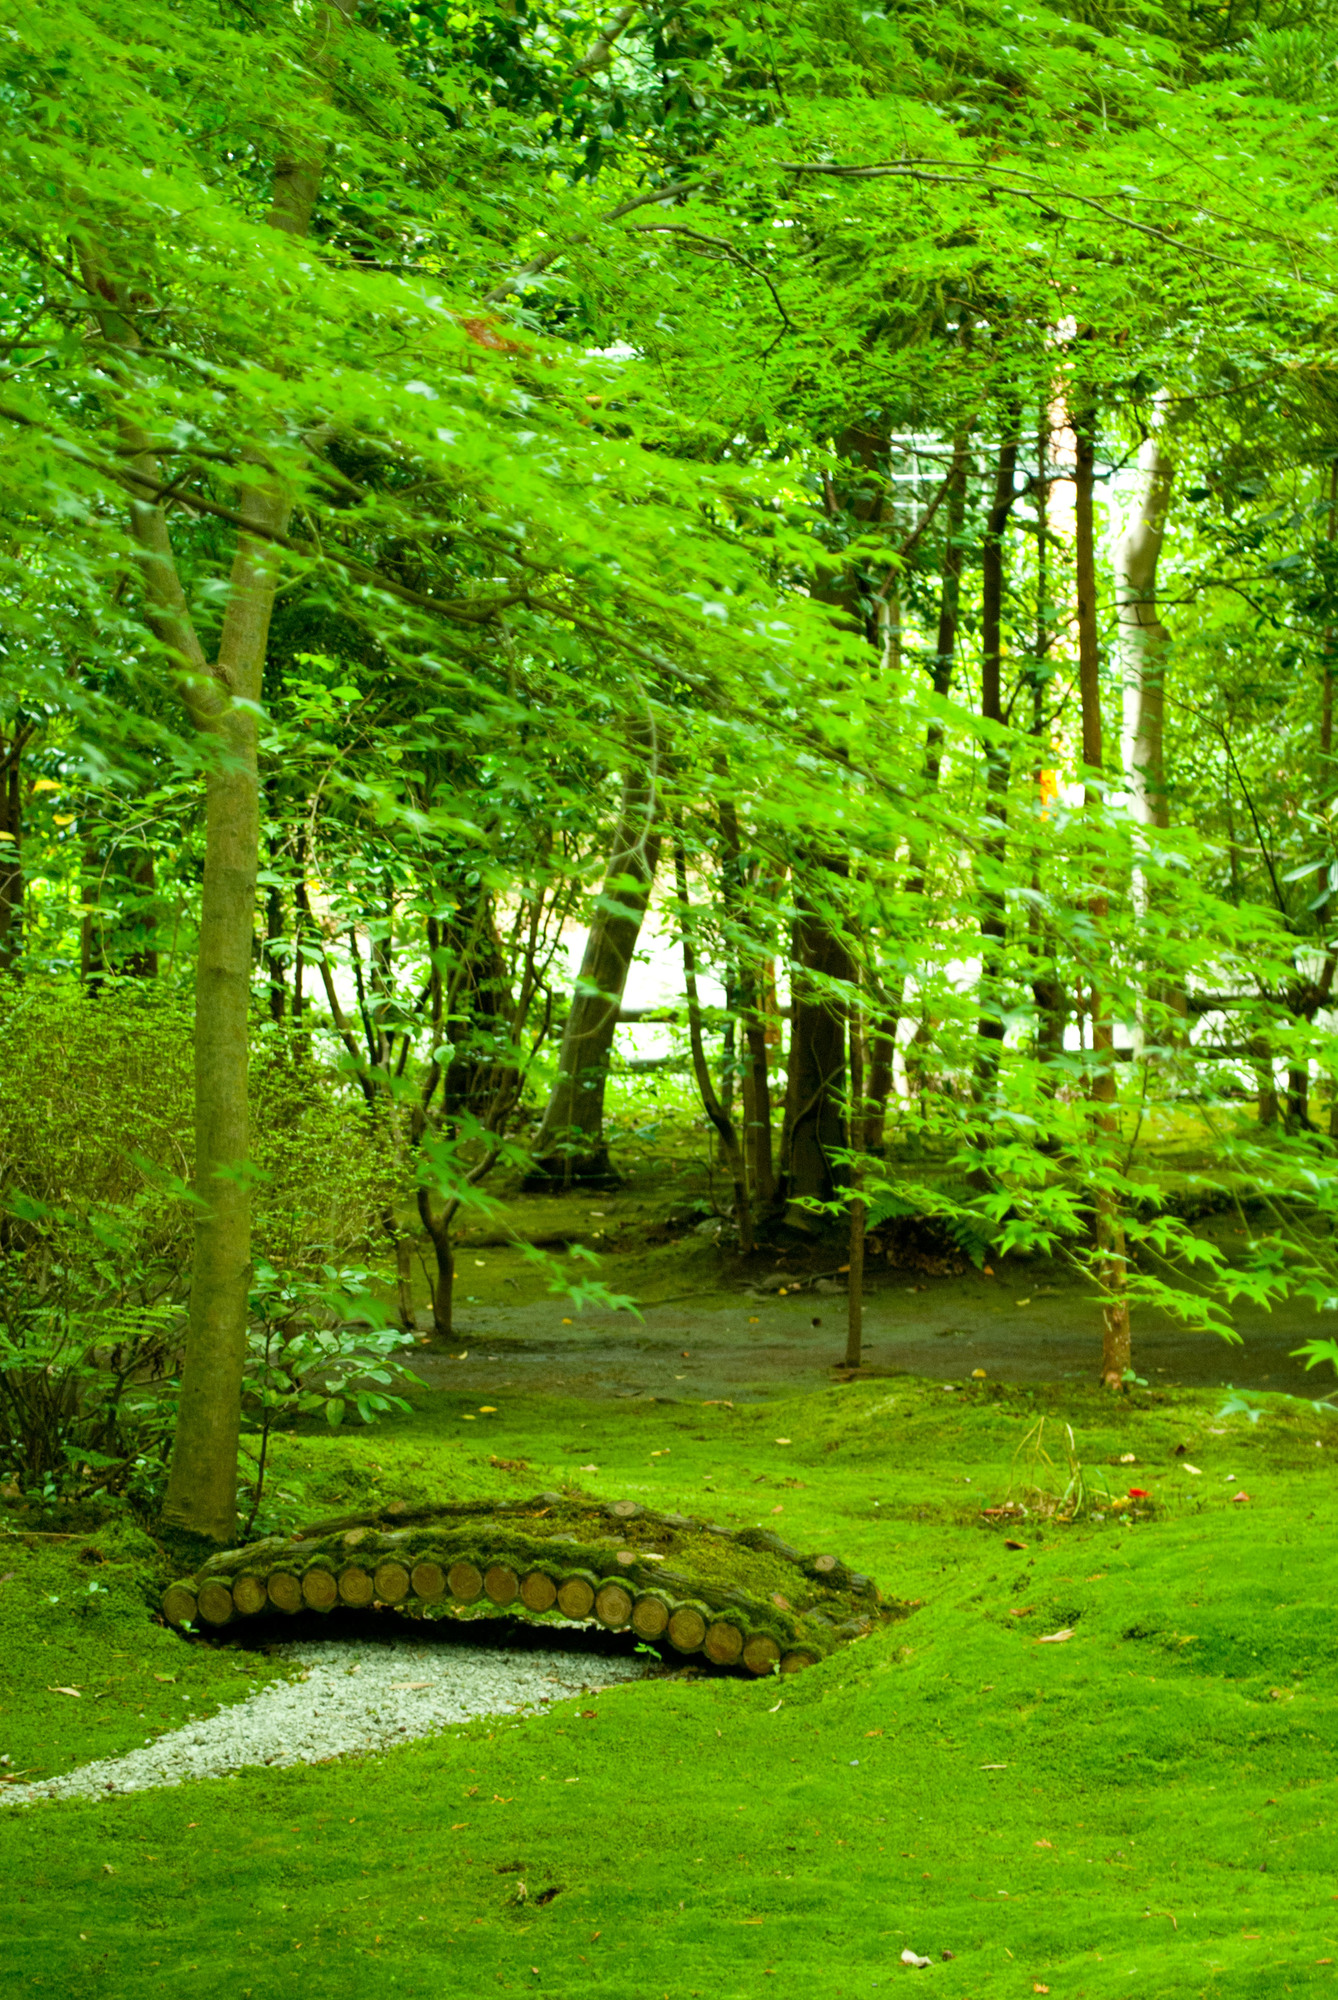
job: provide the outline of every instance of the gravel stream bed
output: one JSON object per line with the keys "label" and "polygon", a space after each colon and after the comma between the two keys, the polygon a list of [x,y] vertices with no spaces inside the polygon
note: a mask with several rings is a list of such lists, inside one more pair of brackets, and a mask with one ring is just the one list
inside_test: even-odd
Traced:
{"label": "gravel stream bed", "polygon": [[63,1776],[0,1790],[0,1805],[13,1807],[53,1798],[105,1796],[221,1776],[247,1766],[322,1762],[341,1755],[384,1750],[485,1715],[515,1713],[645,1676],[649,1664],[643,1659],[572,1650],[511,1649],[460,1644],[426,1645],[407,1639],[309,1641],[277,1646],[273,1652],[303,1669],[299,1678],[270,1684],[245,1701],[174,1730],[122,1756],[93,1762]]}

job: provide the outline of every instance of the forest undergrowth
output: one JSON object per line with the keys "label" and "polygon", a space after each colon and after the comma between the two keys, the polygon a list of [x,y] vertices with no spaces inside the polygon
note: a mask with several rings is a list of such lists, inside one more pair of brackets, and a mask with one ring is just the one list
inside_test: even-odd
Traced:
{"label": "forest undergrowth", "polygon": [[[785,1681],[686,1677],[622,1686],[529,1720],[479,1722],[391,1754],[0,1815],[10,1909],[6,1959],[16,1989],[84,1996],[206,1991],[234,2000],[497,1991],[630,1996],[855,1996],[918,1977],[952,2000],[1043,1991],[1084,2000],[1327,1992],[1338,1947],[1331,1876],[1332,1734],[1338,1706],[1338,1592],[1329,1507],[1338,1424],[1300,1399],[1173,1390],[1114,1401],[1074,1386],[1029,1391],[896,1378],[737,1408],[502,1398],[486,1419],[460,1394],[419,1393],[413,1417],[366,1437],[310,1432],[279,1440],[280,1474],[301,1478],[308,1514],[459,1495],[519,1497],[555,1482],[738,1524],[760,1522],[868,1568],[888,1595],[921,1600],[912,1617]],[[10,1772],[49,1776],[233,1701],[286,1668],[235,1644],[185,1641],[153,1622],[147,1596],[164,1566],[148,1536],[118,1524],[60,1541],[7,1533],[0,1571],[0,1748]],[[1068,1424],[1085,1484],[1077,1521],[1046,1519],[1068,1479]]]}

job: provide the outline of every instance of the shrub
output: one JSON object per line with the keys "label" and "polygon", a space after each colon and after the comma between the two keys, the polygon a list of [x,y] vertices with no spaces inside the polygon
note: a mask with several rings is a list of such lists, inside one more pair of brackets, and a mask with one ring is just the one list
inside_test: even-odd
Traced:
{"label": "shrub", "polygon": [[[106,985],[94,996],[73,987],[33,989],[0,982],[0,1469],[11,1490],[43,1498],[122,1494],[151,1511],[163,1482],[186,1314],[192,1234],[193,1074],[190,1013],[183,1000],[148,980]],[[335,1277],[351,1257],[385,1241],[384,1216],[394,1203],[393,1159],[339,1072],[267,1025],[256,1034],[252,1073],[255,1250],[262,1281],[253,1295],[253,1354],[274,1356],[272,1300],[278,1291],[318,1309],[299,1342],[286,1342],[286,1366],[296,1379],[327,1361],[318,1322],[336,1324],[351,1311]],[[353,1371],[364,1419],[382,1412],[381,1385]],[[321,1378],[299,1392],[326,1400]],[[252,1385],[252,1404],[262,1410],[267,1398]]]}

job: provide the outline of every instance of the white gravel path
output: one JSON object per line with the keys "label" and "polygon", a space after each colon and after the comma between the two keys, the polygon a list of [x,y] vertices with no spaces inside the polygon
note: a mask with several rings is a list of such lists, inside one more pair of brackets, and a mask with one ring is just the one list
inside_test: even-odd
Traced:
{"label": "white gravel path", "polygon": [[0,1806],[18,1806],[52,1798],[99,1797],[220,1776],[247,1766],[321,1762],[345,1754],[384,1750],[479,1716],[514,1713],[645,1676],[645,1660],[572,1651],[509,1650],[456,1644],[427,1646],[408,1639],[385,1642],[320,1641],[279,1646],[274,1652],[305,1669],[300,1678],[270,1684],[244,1702],[184,1726],[122,1756],[93,1762],[61,1777],[0,1790]]}

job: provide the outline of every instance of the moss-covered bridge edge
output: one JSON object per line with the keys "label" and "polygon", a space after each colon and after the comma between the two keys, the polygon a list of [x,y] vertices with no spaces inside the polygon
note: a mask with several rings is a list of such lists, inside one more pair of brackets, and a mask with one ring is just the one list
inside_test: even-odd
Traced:
{"label": "moss-covered bridge edge", "polygon": [[172,1582],[161,1595],[161,1611],[178,1629],[219,1628],[259,1616],[380,1608],[418,1619],[508,1617],[528,1623],[592,1624],[757,1675],[795,1672],[916,1607],[913,1603],[884,1599],[876,1583],[830,1554],[805,1555],[764,1528],[734,1530],[675,1513],[660,1513],[627,1500],[605,1505],[558,1492],[514,1503],[462,1503],[408,1512],[393,1505],[376,1516],[345,1517],[215,1554],[193,1576]]}

